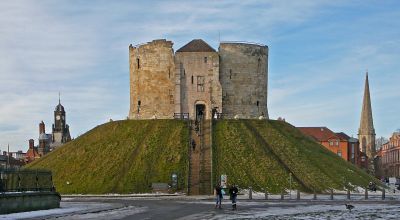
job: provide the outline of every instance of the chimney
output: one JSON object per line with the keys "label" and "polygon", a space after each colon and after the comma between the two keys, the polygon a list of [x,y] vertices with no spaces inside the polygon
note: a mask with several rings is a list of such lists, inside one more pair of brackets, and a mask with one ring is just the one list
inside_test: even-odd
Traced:
{"label": "chimney", "polygon": [[39,125],[39,134],[45,133],[45,125],[43,121],[41,121],[41,123]]}
{"label": "chimney", "polygon": [[33,149],[34,147],[34,141],[35,140],[31,139],[29,141],[29,149]]}

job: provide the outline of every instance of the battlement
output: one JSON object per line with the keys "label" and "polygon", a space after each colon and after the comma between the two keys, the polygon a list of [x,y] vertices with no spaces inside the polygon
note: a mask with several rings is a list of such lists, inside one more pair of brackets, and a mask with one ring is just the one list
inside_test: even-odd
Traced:
{"label": "battlement", "polygon": [[268,48],[268,46],[263,44],[253,42],[241,41],[222,41],[221,40],[220,45],[223,44],[242,44],[251,46],[255,46],[266,47]]}

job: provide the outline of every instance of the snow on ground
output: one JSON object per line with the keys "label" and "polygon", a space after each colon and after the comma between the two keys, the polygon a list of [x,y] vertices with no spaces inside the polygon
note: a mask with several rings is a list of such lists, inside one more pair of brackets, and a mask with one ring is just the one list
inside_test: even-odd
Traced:
{"label": "snow on ground", "polygon": [[339,204],[325,205],[297,205],[273,207],[266,205],[265,207],[247,208],[242,208],[251,204],[243,203],[238,206],[238,210],[234,211],[230,210],[228,207],[221,209],[216,209],[212,211],[186,216],[181,219],[216,219],[214,220],[223,219],[274,219],[278,220],[291,219],[348,219],[400,219],[400,209],[397,205],[379,204],[355,204],[355,208],[351,212],[346,209],[344,205]]}
{"label": "snow on ground", "polygon": [[87,219],[106,220],[111,218],[116,219],[146,211],[146,208],[141,207],[127,206],[122,206],[118,204],[103,203],[87,202],[61,202],[60,208],[46,210],[42,210],[26,212],[15,213],[3,215],[0,215],[0,220],[5,220],[35,218],[45,219],[49,218],[51,219],[61,217],[62,215],[62,219]]}
{"label": "snow on ground", "polygon": [[83,219],[104,220],[115,219],[119,219],[136,214],[147,211],[147,209],[148,208],[144,207],[127,206],[125,207],[119,208],[111,210],[108,210],[100,212],[89,213],[79,214],[79,213],[62,217],[62,219],[69,219],[74,220]]}

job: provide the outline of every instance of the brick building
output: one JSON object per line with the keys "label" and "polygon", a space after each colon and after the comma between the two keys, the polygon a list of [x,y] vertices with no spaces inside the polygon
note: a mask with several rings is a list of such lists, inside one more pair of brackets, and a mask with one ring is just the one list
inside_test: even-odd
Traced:
{"label": "brick building", "polygon": [[394,132],[392,136],[387,143],[383,144],[381,152],[381,164],[384,176],[389,177],[400,177],[400,132]]}
{"label": "brick building", "polygon": [[332,152],[343,158],[343,159],[352,163],[359,167],[367,169],[367,161],[365,155],[361,152],[360,152],[358,139],[350,137],[346,134],[342,132],[336,133],[332,131],[326,127],[298,127],[299,130],[304,134],[310,137],[314,140],[319,143]]}
{"label": "brick building", "polygon": [[298,127],[299,130],[304,134],[310,137],[328,149],[332,152],[336,154],[346,160],[349,161],[348,145],[348,140],[342,137],[342,135],[338,135],[326,127]]}

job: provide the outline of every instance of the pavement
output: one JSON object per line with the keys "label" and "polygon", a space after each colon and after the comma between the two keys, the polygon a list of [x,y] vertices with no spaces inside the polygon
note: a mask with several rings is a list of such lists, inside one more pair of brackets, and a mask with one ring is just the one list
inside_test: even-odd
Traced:
{"label": "pavement", "polygon": [[[194,196],[172,195],[157,196],[152,197],[148,196],[122,196],[118,195],[112,196],[64,196],[62,200],[60,209],[46,210],[5,215],[0,215],[0,219],[94,219],[98,220],[107,219],[221,219],[400,219],[400,200],[396,199],[384,200],[378,198],[366,200],[356,198],[349,200],[336,196],[334,200],[327,199],[330,195],[319,196],[319,200],[306,199],[298,200],[294,199],[288,200],[273,199],[268,200],[260,199],[257,194],[253,196],[258,199],[248,200],[246,195],[239,196],[238,207],[236,211],[231,210],[230,200],[224,199],[222,209],[215,209],[214,204],[213,196]],[[356,207],[352,210],[346,210],[345,203],[350,203]]]}

